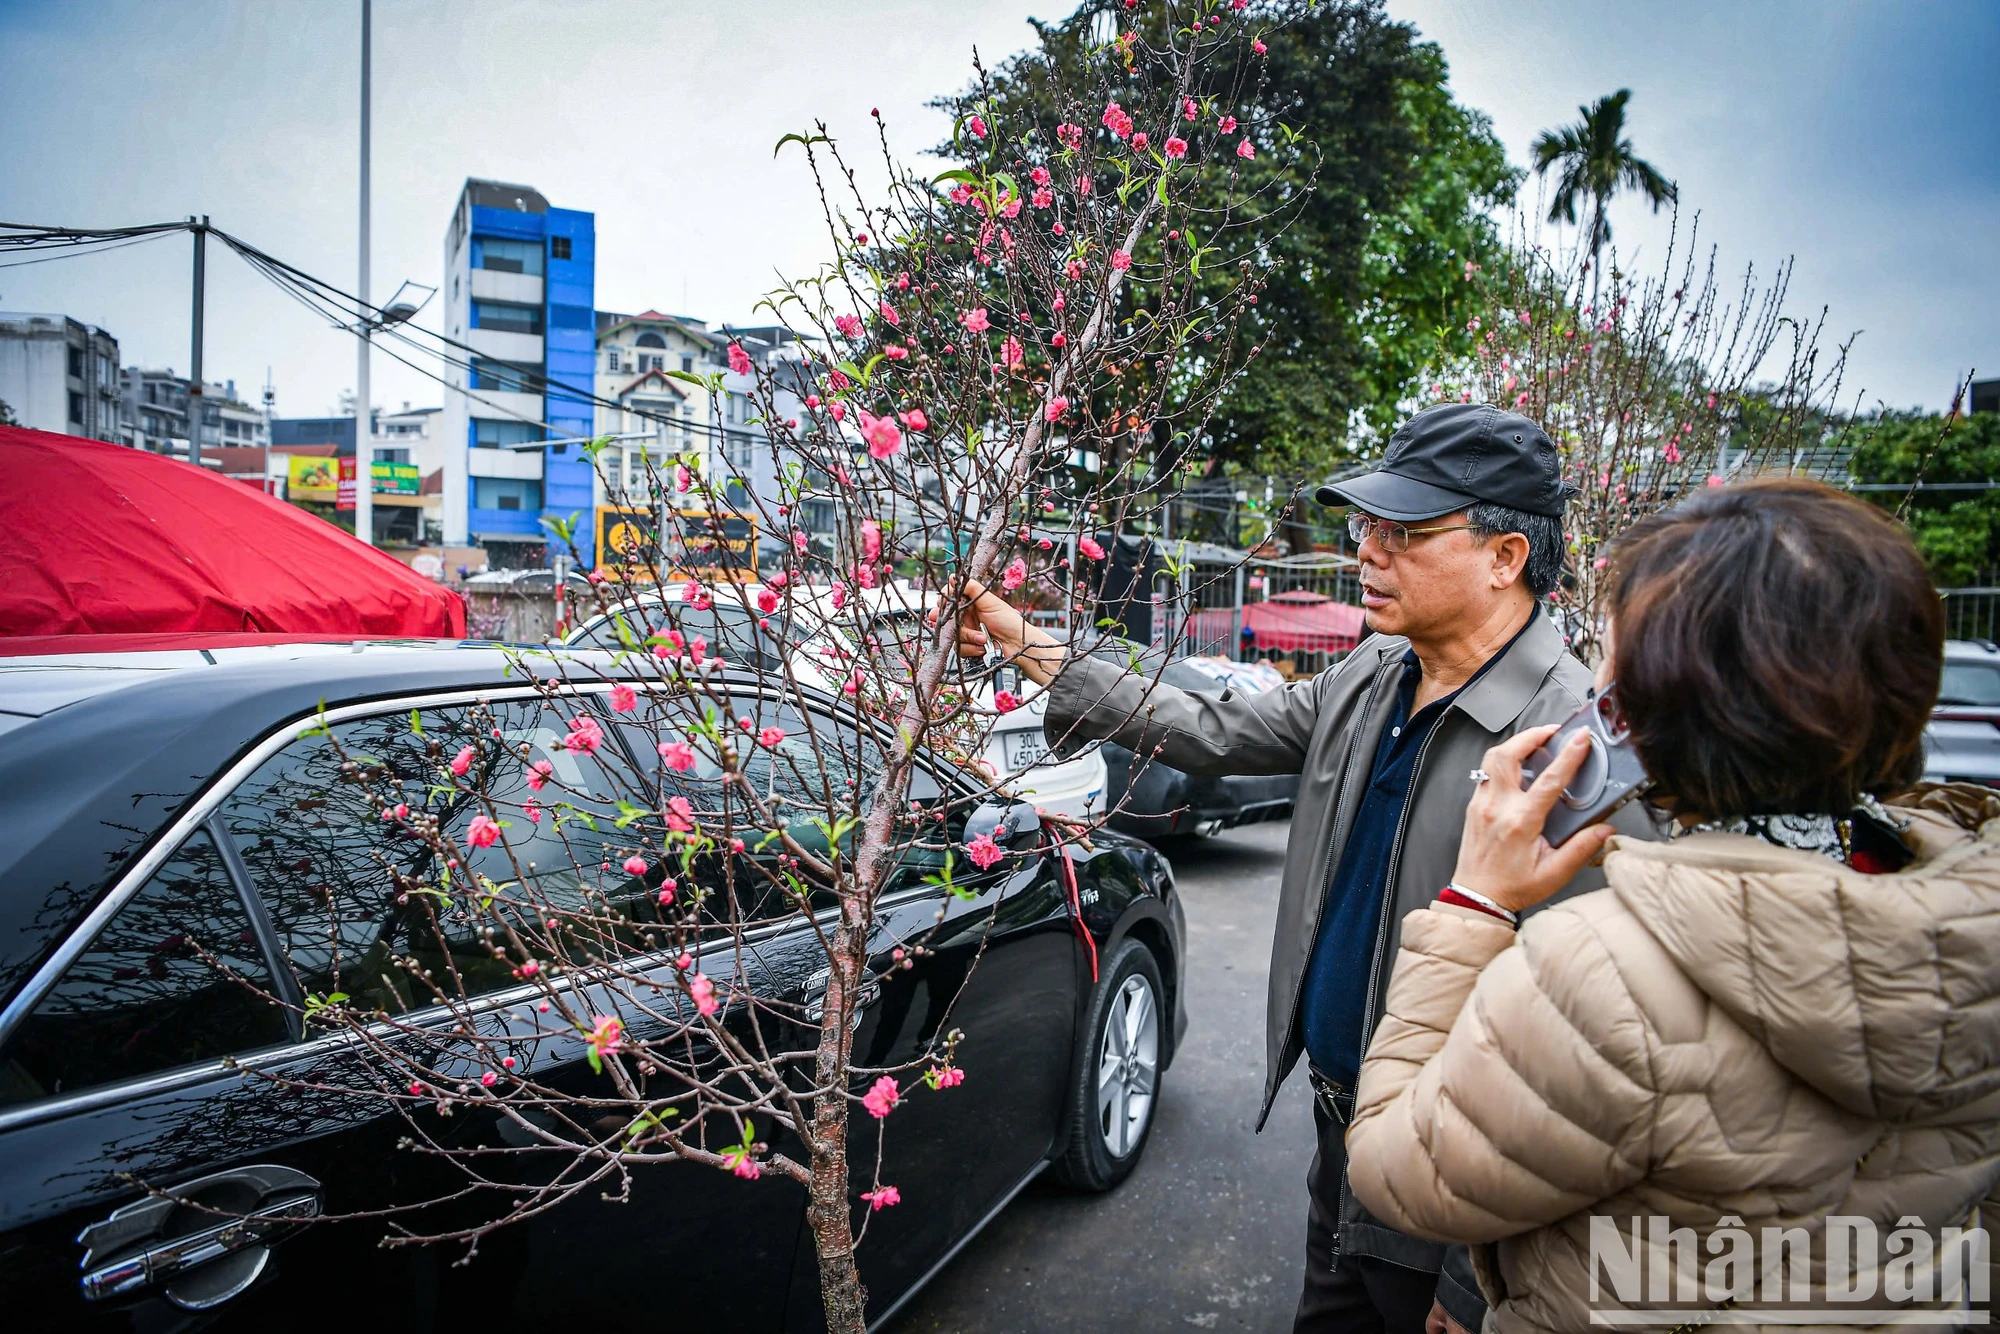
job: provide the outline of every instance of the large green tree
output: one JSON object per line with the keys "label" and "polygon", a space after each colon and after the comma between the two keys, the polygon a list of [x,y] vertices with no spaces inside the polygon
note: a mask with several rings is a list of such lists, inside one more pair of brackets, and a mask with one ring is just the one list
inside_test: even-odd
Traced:
{"label": "large green tree", "polygon": [[1943,588],[1983,584],[2000,565],[2000,491],[1927,489],[1936,484],[1984,484],[2000,477],[2000,414],[1982,413],[1954,418],[1914,413],[1887,413],[1872,423],[1856,427],[1859,438],[1850,467],[1856,482],[1905,486],[1920,480],[1928,485],[1911,493],[1906,490],[1866,492],[1870,499],[1892,511],[1900,507],[1936,582]]}
{"label": "large green tree", "polygon": [[[1500,253],[1489,208],[1512,199],[1518,180],[1485,116],[1453,101],[1441,50],[1385,15],[1380,0],[1260,0],[1249,8],[1266,48],[1218,80],[1238,91],[1230,103],[1201,109],[1206,124],[1230,115],[1267,150],[1236,163],[1236,180],[1217,176],[1188,207],[1191,228],[1202,228],[1202,214],[1233,219],[1222,246],[1229,256],[1255,253],[1277,261],[1253,311],[1226,336],[1262,350],[1194,440],[1194,462],[1209,475],[1241,470],[1303,479],[1349,459],[1355,418],[1377,429],[1391,426],[1442,338],[1470,344],[1464,326],[1477,304],[1467,265],[1484,265]],[[1166,23],[1186,23],[1199,5],[1088,3],[1060,23],[1034,23],[1039,45],[1003,63],[988,80],[935,102],[958,118],[998,108],[1011,124],[1026,116],[1048,133],[1079,109],[1065,101],[1065,88],[1083,86],[1116,31],[1163,34]],[[962,135],[938,153],[965,162],[976,147]],[[1146,125],[1156,146],[1180,127]]]}

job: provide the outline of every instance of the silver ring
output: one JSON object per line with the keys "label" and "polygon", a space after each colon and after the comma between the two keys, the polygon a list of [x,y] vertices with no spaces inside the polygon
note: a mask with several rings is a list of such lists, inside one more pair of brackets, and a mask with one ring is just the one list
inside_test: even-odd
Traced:
{"label": "silver ring", "polygon": [[1482,784],[1490,781],[1490,775],[1482,768],[1473,768],[1469,774],[1470,780],[1475,784]]}

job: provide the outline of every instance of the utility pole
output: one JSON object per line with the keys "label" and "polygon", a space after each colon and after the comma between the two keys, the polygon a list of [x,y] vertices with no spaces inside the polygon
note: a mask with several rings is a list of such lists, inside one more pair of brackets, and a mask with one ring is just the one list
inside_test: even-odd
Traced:
{"label": "utility pole", "polygon": [[269,472],[269,464],[275,396],[271,367],[267,364],[267,374],[262,396],[264,435],[262,457],[262,489],[268,494],[275,494],[276,489]]}
{"label": "utility pole", "polygon": [[356,388],[355,510],[355,535],[363,542],[373,545],[372,467],[374,455],[370,379],[373,322],[368,308],[370,279],[370,139],[372,0],[361,0],[359,219],[359,267],[357,295],[361,303]]}
{"label": "utility pole", "polygon": [[189,221],[193,243],[191,334],[191,380],[188,397],[189,462],[199,468],[201,459],[201,435],[203,408],[203,358],[205,290],[205,236],[208,225],[208,215],[203,215],[198,223],[191,214]]}

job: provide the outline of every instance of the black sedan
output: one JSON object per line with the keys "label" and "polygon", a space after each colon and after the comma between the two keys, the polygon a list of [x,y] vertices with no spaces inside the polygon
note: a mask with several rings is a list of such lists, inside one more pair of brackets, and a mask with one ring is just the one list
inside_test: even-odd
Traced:
{"label": "black sedan", "polygon": [[[8,836],[0,845],[0,1288],[12,1328],[80,1330],[472,1329],[615,1319],[642,1327],[807,1331],[821,1324],[804,1190],[774,1172],[752,1182],[683,1161],[643,1167],[623,1201],[594,1189],[465,1247],[380,1245],[398,1209],[433,1235],[449,1225],[463,1172],[402,1144],[410,1125],[382,1102],[339,1091],[368,1076],[352,1034],[322,1032],[217,971],[216,960],[269,993],[298,999],[328,990],[327,899],[332,878],[384,874],[325,818],[341,778],[302,751],[310,726],[405,736],[416,719],[449,733],[475,705],[488,720],[533,697],[511,655],[484,645],[313,645],[0,660],[0,771],[7,779]],[[1143,1152],[1159,1082],[1185,1026],[1182,914],[1168,863],[1146,845],[1104,834],[1076,856],[1076,906],[1028,811],[980,808],[968,820],[999,831],[1009,854],[971,912],[932,882],[912,876],[881,897],[876,936],[884,965],[897,941],[929,947],[865,998],[854,1040],[858,1060],[890,1067],[923,1051],[948,1004],[964,1085],[899,1108],[882,1152],[905,1202],[873,1216],[858,1258],[877,1325],[1044,1168],[1087,1190],[1116,1185]],[[804,919],[760,942],[753,987],[794,988],[824,956]],[[348,954],[401,948],[395,896],[373,886],[381,915],[338,924]],[[491,1112],[465,1106],[429,1130],[456,1147],[505,1144],[509,1128]],[[534,1073],[548,1085],[584,1076],[584,1043],[540,1050]],[[466,973],[494,1007],[533,1000],[517,977]],[[830,701],[792,726],[853,729]],[[799,1153],[795,1138],[760,1126],[773,1151]],[[927,771],[948,788],[966,778],[934,762]],[[855,1132],[872,1154],[876,1126]]]}

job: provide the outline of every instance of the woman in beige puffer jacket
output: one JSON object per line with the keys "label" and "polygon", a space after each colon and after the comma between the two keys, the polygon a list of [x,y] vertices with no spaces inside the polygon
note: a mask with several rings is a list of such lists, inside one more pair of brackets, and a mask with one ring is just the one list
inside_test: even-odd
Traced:
{"label": "woman in beige puffer jacket", "polygon": [[[1582,756],[1568,752],[1546,783],[1521,791],[1520,762],[1549,732],[1526,733],[1491,754],[1469,810],[1458,875],[1439,903],[1408,916],[1383,1020],[1367,1052],[1348,1141],[1352,1190],[1374,1214],[1413,1234],[1468,1243],[1489,1302],[1488,1332],[1757,1323],[1761,1307],[1838,1312],[1807,1323],[1888,1324],[1936,1294],[1940,1276],[1898,1226],[1993,1228],[2000,1163],[2000,795],[1973,786],[1923,787],[1851,817],[1821,817],[1909,779],[1938,679],[1942,634],[1935,596],[1907,539],[1858,503],[1811,484],[1783,481],[1710,493],[1637,529],[1620,551],[1611,597],[1619,696],[1656,791],[1688,824],[1727,824],[1656,844],[1610,838],[1604,860],[1608,888],[1549,907],[1517,933],[1506,917],[1552,894],[1607,836],[1590,830],[1554,851],[1538,836],[1543,818]],[[1872,1300],[1826,1290],[1827,1218],[1870,1219],[1886,1246],[1858,1273]],[[1763,1229],[1805,1228],[1812,1258],[1804,1289],[1773,1286],[1791,1273]],[[1628,1282],[1654,1264],[1669,1281],[1676,1263],[1688,1264],[1694,1291]],[[1837,829],[1841,841],[1815,850],[1786,845],[1785,829]],[[1686,811],[1756,809],[1765,816],[1715,821]],[[1745,1246],[1741,1267],[1708,1270]],[[1836,696],[1865,688],[1865,708]]]}

